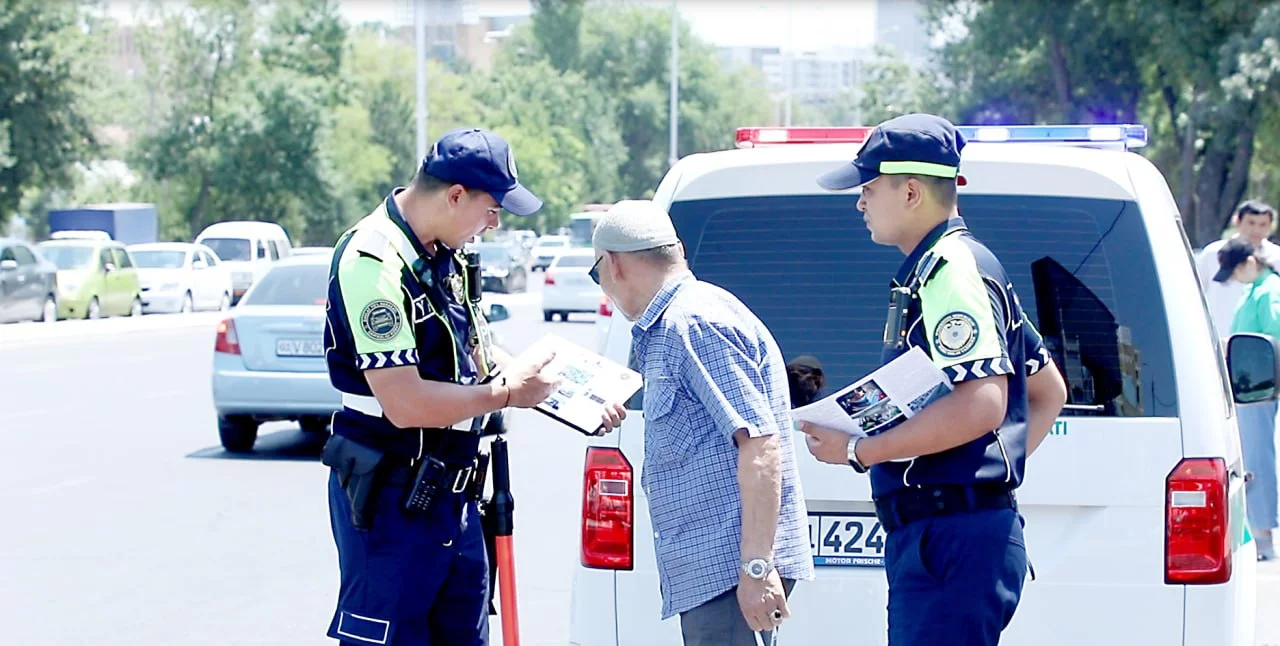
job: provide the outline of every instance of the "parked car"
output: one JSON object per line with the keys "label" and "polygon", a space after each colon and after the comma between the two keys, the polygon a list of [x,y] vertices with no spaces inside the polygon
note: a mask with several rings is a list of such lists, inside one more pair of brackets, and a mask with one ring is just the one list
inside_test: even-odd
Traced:
{"label": "parked car", "polygon": [[238,303],[248,289],[269,270],[273,262],[290,256],[292,246],[284,229],[277,223],[258,221],[226,221],[209,225],[193,241],[210,247],[231,272],[233,288],[232,295],[233,303]]}
{"label": "parked car", "polygon": [[555,315],[559,315],[562,321],[567,321],[570,313],[598,313],[600,306],[600,300],[603,294],[602,289],[589,277],[589,272],[595,261],[593,250],[589,248],[568,249],[555,258],[545,272],[542,296],[542,308],[545,321],[552,321]]}
{"label": "parked car", "polygon": [[135,266],[125,246],[121,243],[95,236],[64,231],[55,233],[53,239],[39,243],[37,247],[39,253],[57,268],[58,304],[58,318],[83,318],[94,319],[104,316],[124,315],[137,316],[142,315],[141,287]]}
{"label": "parked car", "polygon": [[148,243],[128,246],[137,268],[142,291],[143,309],[145,313],[162,312],[191,312],[197,310],[226,310],[231,306],[232,290],[230,274],[211,249],[202,244],[186,243]]}
{"label": "parked car", "polygon": [[543,235],[538,239],[531,252],[532,261],[530,267],[531,271],[546,270],[559,253],[569,248],[569,237],[565,235]]}
{"label": "parked car", "polygon": [[523,263],[523,254],[504,242],[480,242],[467,246],[480,254],[482,290],[506,293],[522,292],[527,290],[528,273]]}
{"label": "parked car", "polygon": [[57,298],[56,267],[25,242],[10,238],[0,238],[0,322],[29,321],[53,322],[58,319]]}
{"label": "parked car", "polygon": [[[1068,385],[1069,401],[1041,447],[1028,459],[1026,482],[1016,490],[1033,571],[1002,645],[1177,644],[1184,646],[1253,646],[1259,574],[1255,545],[1245,532],[1245,481],[1234,406],[1275,397],[1274,344],[1262,337],[1232,336],[1225,360],[1200,291],[1178,211],[1165,179],[1150,161],[1127,148],[1134,127],[969,128],[960,166],[959,207],[969,228],[1003,262],[1029,322],[1036,326]],[[694,274],[735,294],[767,325],[787,360],[809,353],[824,363],[829,395],[878,367],[884,332],[886,286],[904,259],[899,250],[874,244],[855,205],[858,192],[828,193],[814,178],[854,158],[866,130],[851,129],[844,143],[753,145],[753,140],[788,142],[787,129],[738,132],[739,149],[685,156],[667,173],[652,199],[670,213]],[[645,422],[668,413],[680,380],[659,380],[651,365],[644,392],[627,406],[634,411],[651,399],[646,415],[629,414],[619,430],[591,440],[584,462],[580,546],[569,641],[574,644],[663,646],[681,643],[679,621],[661,621],[657,553],[670,548],[669,534],[700,530],[706,522],[694,512],[680,526],[652,526],[641,469],[652,459],[687,465],[684,449],[645,443]],[[820,644],[846,634],[845,641],[883,646],[886,635],[885,533],[875,516],[868,477],[815,460],[796,439],[796,457],[809,517],[810,543],[818,578],[799,584],[781,633],[787,643]],[[604,353],[620,363],[628,359],[633,325],[615,313]],[[679,555],[681,566],[711,555]]]}
{"label": "parked car", "polygon": [[325,432],[331,417],[341,406],[340,393],[329,383],[323,336],[330,256],[313,254],[278,261],[250,288],[228,318],[218,324],[214,347],[212,390],[221,443],[228,452],[246,452],[252,450],[261,423],[280,420],[297,421],[305,432]]}

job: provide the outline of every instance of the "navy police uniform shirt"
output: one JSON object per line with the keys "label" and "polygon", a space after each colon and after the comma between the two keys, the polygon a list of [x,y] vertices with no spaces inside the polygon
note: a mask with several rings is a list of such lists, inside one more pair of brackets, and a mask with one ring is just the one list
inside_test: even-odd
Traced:
{"label": "navy police uniform shirt", "polygon": [[[457,253],[438,243],[434,254],[428,253],[404,220],[391,194],[378,208],[339,238],[330,270],[325,332],[327,365],[332,385],[342,393],[370,399],[374,396],[363,373],[368,369],[415,365],[421,379],[467,384],[476,382],[478,370],[473,358],[477,338],[471,325],[477,316],[467,298],[466,276]],[[423,435],[395,427],[388,419],[346,406],[334,416],[332,432],[382,450],[413,458],[423,452]],[[471,454],[455,456],[462,461],[475,457]]]}
{"label": "navy police uniform shirt", "polygon": [[1008,401],[1004,420],[1000,427],[960,447],[906,461],[873,465],[870,473],[874,497],[880,498],[911,485],[1003,483],[1014,489],[1022,483],[1027,443],[1027,378],[1042,368],[1049,359],[1040,335],[1023,312],[1010,280],[996,257],[968,231],[963,220],[957,216],[933,229],[903,263],[894,281],[895,287],[908,286],[914,277],[919,279],[917,297],[909,302],[904,328],[907,332],[904,347],[897,349],[887,344],[882,359],[886,363],[913,347],[921,348],[954,384],[989,376],[1008,375]]}

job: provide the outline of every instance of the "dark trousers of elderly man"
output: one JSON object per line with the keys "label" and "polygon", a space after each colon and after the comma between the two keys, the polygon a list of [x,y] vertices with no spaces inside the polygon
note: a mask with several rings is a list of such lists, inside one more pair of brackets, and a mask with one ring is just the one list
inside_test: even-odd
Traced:
{"label": "dark trousers of elderly man", "polygon": [[598,223],[593,239],[597,261],[591,273],[624,316],[633,321],[633,365],[644,377],[645,454],[641,482],[648,497],[662,597],[662,618],[679,616],[685,646],[743,646],[784,642],[782,625],[790,615],[786,600],[795,581],[814,578],[806,514],[795,458],[786,367],[776,343],[764,325],[734,296],[715,286],[698,281],[688,270],[680,243],[667,213],[646,200],[617,203]]}

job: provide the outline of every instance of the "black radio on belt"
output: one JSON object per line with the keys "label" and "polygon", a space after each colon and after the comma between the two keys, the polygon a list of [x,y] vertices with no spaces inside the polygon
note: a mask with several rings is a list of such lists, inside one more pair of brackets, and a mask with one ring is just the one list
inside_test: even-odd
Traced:
{"label": "black radio on belt", "polygon": [[481,272],[481,264],[479,251],[469,250],[465,253],[468,290],[467,299],[474,304],[478,304],[481,300],[482,295]]}
{"label": "black radio on belt", "polygon": [[444,463],[434,457],[426,456],[419,467],[417,474],[403,504],[405,511],[420,513],[426,513],[435,494],[441,487],[448,469]]}

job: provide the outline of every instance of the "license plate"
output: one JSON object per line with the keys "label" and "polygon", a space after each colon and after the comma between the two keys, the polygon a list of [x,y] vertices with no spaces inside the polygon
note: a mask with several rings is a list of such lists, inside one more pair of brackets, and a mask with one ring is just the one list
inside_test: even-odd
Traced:
{"label": "license plate", "polygon": [[317,357],[324,356],[324,348],[321,340],[315,340],[279,339],[276,345],[276,355],[281,356],[304,357]]}
{"label": "license plate", "polygon": [[847,512],[829,513],[811,512],[809,516],[809,536],[815,566],[871,567],[878,568],[884,567],[884,547],[886,534],[873,512]]}

